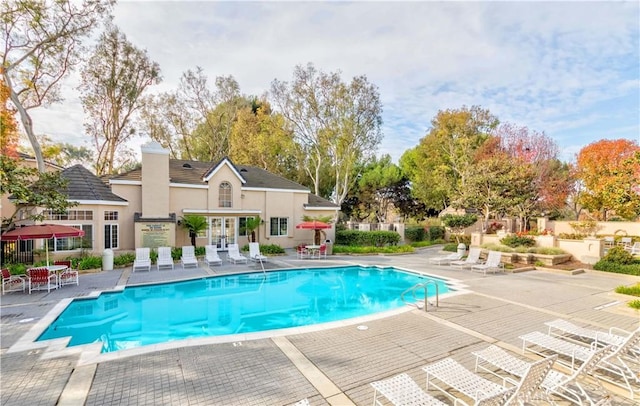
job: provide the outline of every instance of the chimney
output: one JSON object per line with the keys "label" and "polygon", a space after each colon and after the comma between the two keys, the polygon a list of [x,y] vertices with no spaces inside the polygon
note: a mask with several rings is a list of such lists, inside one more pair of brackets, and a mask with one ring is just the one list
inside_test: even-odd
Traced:
{"label": "chimney", "polygon": [[163,148],[158,142],[153,141],[141,146],[142,159],[142,170],[141,174],[142,188],[142,218],[169,218],[169,151]]}

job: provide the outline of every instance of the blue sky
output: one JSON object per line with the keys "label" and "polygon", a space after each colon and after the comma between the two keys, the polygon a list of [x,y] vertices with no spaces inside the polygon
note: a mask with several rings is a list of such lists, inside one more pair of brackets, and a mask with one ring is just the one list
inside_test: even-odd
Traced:
{"label": "blue sky", "polygon": [[[640,6],[637,2],[234,2],[138,2],[128,1],[116,5],[114,21],[135,45],[148,51],[149,56],[160,64],[164,80],[153,92],[174,90],[183,71],[201,66],[212,82],[217,75],[234,75],[245,95],[261,95],[274,79],[290,81],[294,65],[310,63],[327,72],[340,70],[345,81],[362,74],[379,87],[383,107],[384,139],[378,152],[390,154],[396,161],[407,149],[415,147],[428,130],[437,110],[477,105],[487,108],[503,122],[510,122],[544,132],[558,143],[562,160],[571,160],[582,147],[596,140],[626,138],[640,142]],[[83,114],[76,90],[78,74],[66,81],[65,102],[34,113],[36,132],[50,134],[54,140],[81,144]]]}

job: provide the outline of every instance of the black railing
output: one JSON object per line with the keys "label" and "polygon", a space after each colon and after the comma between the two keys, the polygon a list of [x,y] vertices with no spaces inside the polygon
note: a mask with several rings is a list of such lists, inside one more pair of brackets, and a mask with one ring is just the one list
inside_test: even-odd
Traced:
{"label": "black railing", "polygon": [[19,243],[14,241],[2,241],[0,247],[0,261],[4,267],[5,264],[14,263],[33,264],[34,260],[33,250],[18,250]]}

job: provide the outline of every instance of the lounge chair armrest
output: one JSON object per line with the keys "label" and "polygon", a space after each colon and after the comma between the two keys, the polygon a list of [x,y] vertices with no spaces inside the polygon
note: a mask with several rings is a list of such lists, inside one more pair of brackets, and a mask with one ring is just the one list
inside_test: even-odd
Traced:
{"label": "lounge chair armrest", "polygon": [[620,328],[615,327],[611,327],[609,330],[609,334],[615,334],[615,332],[617,332],[623,334],[624,336],[628,336],[632,333],[631,332]]}
{"label": "lounge chair armrest", "polygon": [[518,386],[519,382],[510,377],[506,377],[506,376],[502,378],[503,380],[503,385],[506,389],[508,383],[515,387],[516,386]]}

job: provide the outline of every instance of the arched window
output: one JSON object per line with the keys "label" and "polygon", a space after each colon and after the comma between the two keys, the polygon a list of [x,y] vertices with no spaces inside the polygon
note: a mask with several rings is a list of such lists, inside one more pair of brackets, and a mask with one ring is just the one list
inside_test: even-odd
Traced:
{"label": "arched window", "polygon": [[222,182],[219,187],[219,207],[232,207],[232,185],[228,182]]}

